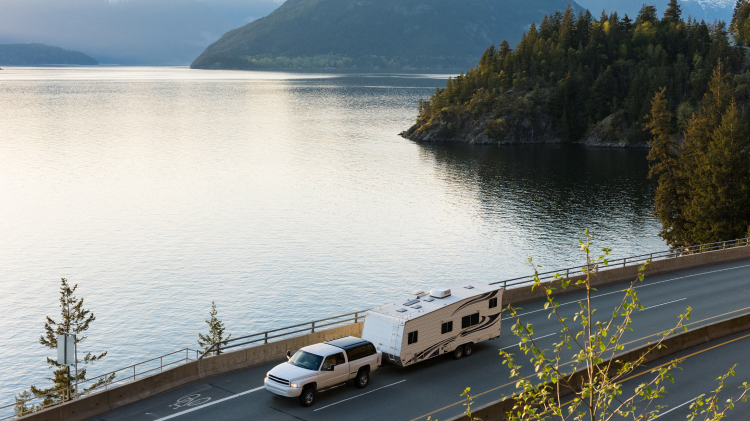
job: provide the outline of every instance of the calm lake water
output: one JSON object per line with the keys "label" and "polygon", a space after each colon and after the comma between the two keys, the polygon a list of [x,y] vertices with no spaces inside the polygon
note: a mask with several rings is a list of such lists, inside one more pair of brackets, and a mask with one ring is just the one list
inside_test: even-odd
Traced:
{"label": "calm lake water", "polygon": [[236,336],[368,308],[405,293],[451,281],[490,282],[530,274],[525,262],[530,255],[549,270],[582,262],[575,235],[586,227],[598,235],[599,245],[613,247],[616,257],[663,249],[658,223],[651,215],[654,185],[648,180],[645,150],[597,149],[569,146],[472,147],[465,145],[418,145],[396,135],[414,122],[418,100],[445,83],[446,75],[197,71],[181,68],[8,68],[0,72],[0,307],[5,315],[0,321],[0,404],[12,402],[12,395],[30,384],[43,385],[47,370],[44,358],[55,354],[37,343],[47,315],[59,318],[58,293],[61,276],[79,285],[78,294],[97,317],[81,350],[110,353],[88,373],[96,374],[185,347],[196,348],[197,333],[204,331],[211,300],[215,300],[228,331]]}

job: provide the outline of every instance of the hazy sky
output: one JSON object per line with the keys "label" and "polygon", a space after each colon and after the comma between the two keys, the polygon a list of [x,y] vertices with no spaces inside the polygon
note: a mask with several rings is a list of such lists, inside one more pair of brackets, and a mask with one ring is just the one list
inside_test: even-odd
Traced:
{"label": "hazy sky", "polygon": [[82,51],[105,63],[130,64],[188,64],[203,51],[205,47],[217,39],[225,32],[268,14],[281,4],[280,0],[1,0],[0,5],[0,43],[15,43],[38,42]]}

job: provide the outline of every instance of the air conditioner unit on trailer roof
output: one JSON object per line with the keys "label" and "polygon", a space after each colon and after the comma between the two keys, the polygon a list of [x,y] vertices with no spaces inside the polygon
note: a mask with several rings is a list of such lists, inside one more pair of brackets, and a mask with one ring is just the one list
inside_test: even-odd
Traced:
{"label": "air conditioner unit on trailer roof", "polygon": [[433,297],[438,298],[443,298],[447,297],[451,295],[451,290],[448,288],[435,288],[430,291],[430,295]]}

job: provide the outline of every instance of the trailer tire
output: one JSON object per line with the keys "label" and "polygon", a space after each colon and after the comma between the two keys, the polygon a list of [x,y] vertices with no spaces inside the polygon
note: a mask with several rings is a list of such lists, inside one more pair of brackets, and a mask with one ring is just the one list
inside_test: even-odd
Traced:
{"label": "trailer tire", "polygon": [[315,401],[316,394],[315,392],[315,388],[311,386],[306,386],[303,390],[299,397],[300,404],[304,407],[309,407],[313,405]]}
{"label": "trailer tire", "polygon": [[473,351],[473,343],[468,343],[464,345],[464,356],[468,357],[472,355]]}
{"label": "trailer tire", "polygon": [[356,387],[361,389],[366,387],[369,383],[369,370],[363,368],[361,369],[360,369],[355,379],[355,385]]}
{"label": "trailer tire", "polygon": [[457,360],[461,359],[464,355],[464,350],[463,346],[457,346],[454,350],[452,354],[453,359]]}

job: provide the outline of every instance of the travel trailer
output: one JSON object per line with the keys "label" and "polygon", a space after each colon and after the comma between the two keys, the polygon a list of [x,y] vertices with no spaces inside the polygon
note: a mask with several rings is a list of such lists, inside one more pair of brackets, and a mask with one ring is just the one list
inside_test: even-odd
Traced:
{"label": "travel trailer", "polygon": [[474,344],[498,337],[501,332],[501,316],[503,288],[489,285],[456,283],[433,289],[428,294],[421,289],[403,299],[369,310],[365,317],[362,338],[373,343],[378,351],[382,352],[384,361],[404,367],[449,352],[456,359],[472,354]]}

